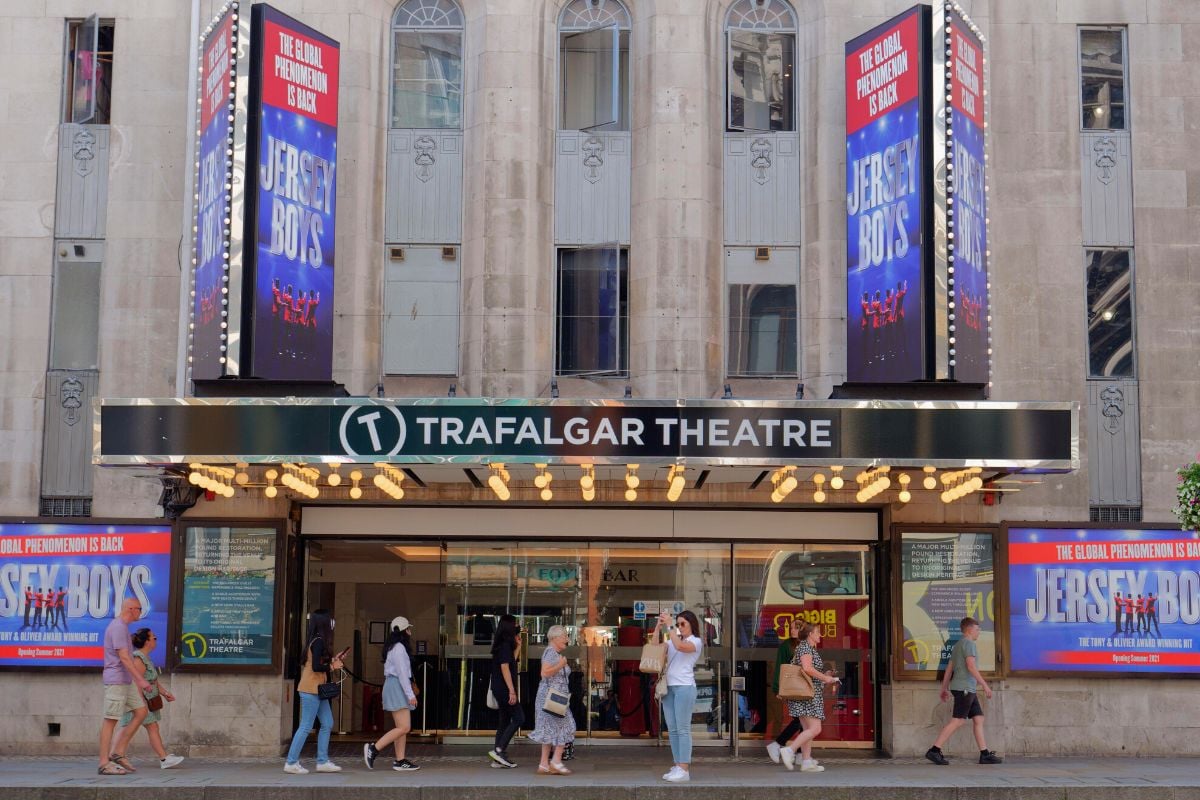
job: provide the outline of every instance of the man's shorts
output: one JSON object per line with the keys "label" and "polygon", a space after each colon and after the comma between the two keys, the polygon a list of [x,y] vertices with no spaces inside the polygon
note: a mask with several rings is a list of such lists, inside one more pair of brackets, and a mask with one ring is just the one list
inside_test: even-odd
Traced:
{"label": "man's shorts", "polygon": [[960,719],[972,719],[978,716],[983,716],[983,712],[978,697],[977,693],[957,690],[952,690],[952,694],[954,698],[954,707],[952,717]]}
{"label": "man's shorts", "polygon": [[118,720],[128,711],[135,711],[146,704],[139,689],[132,682],[128,684],[121,684],[105,685],[104,706],[104,719]]}

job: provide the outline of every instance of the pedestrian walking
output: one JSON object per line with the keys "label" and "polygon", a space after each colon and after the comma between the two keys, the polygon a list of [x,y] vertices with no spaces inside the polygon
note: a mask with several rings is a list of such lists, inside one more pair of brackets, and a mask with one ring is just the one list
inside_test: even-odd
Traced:
{"label": "pedestrian walking", "polygon": [[774,740],[767,745],[767,753],[772,762],[781,764],[781,749],[800,732],[801,728],[799,719],[791,715],[788,702],[778,697],[780,669],[783,665],[791,663],[799,637],[800,619],[793,617],[788,624],[788,638],[781,641],[777,651],[772,684],[772,693],[782,706],[789,721],[780,731]]}
{"label": "pedestrian walking", "polygon": [[521,644],[520,631],[515,617],[509,613],[500,617],[494,636],[491,650],[490,689],[499,710],[499,724],[496,731],[493,749],[486,754],[496,767],[514,768],[518,765],[507,756],[507,747],[516,732],[525,722],[525,715],[516,689],[517,667]]}
{"label": "pedestrian walking", "polygon": [[979,764],[1000,764],[1003,760],[987,747],[984,732],[984,715],[976,692],[981,687],[989,701],[993,695],[992,690],[977,668],[978,650],[976,642],[981,630],[979,622],[968,616],[960,621],[962,637],[953,647],[950,660],[943,678],[940,697],[943,703],[953,695],[954,701],[952,717],[942,730],[933,744],[926,753],[926,758],[938,765],[950,764],[941,749],[957,729],[971,720],[975,739],[980,749]]}
{"label": "pedestrian walking", "polygon": [[329,681],[330,671],[343,668],[342,658],[345,653],[333,654],[332,644],[335,622],[327,610],[313,611],[309,618],[302,670],[297,689],[301,704],[301,718],[287,755],[284,772],[291,774],[308,774],[308,770],[299,763],[301,752],[315,721],[319,723],[316,768],[317,772],[340,772],[342,768],[329,760],[329,743],[333,722],[330,700],[320,697],[320,685]]}
{"label": "pedestrian walking", "polygon": [[812,755],[812,742],[820,735],[825,714],[823,692],[824,685],[836,685],[840,680],[826,670],[818,648],[822,638],[821,626],[803,621],[798,628],[798,643],[791,663],[799,666],[812,681],[814,690],[812,699],[788,701],[790,714],[799,720],[801,731],[780,750],[780,760],[788,770],[794,770],[797,753],[801,756],[801,772],[821,772],[825,770]]}
{"label": "pedestrian walking", "polygon": [[421,768],[406,758],[407,735],[411,730],[411,715],[418,705],[417,693],[413,682],[411,664],[411,624],[405,616],[398,616],[390,623],[390,635],[384,647],[384,672],[385,678],[382,701],[383,709],[392,713],[394,727],[376,742],[364,744],[364,764],[372,770],[376,757],[390,745],[394,746],[395,756],[392,769],[396,771],[415,771]]}
{"label": "pedestrian walking", "polygon": [[547,711],[545,707],[548,695],[552,691],[569,698],[569,663],[561,654],[567,645],[567,631],[562,625],[552,625],[547,632],[547,644],[542,656],[540,673],[541,679],[534,706],[535,730],[528,737],[530,741],[541,744],[541,758],[537,771],[539,775],[569,775],[573,772],[564,765],[562,759],[564,747],[573,740],[576,728],[574,719],[569,710],[561,717]]}
{"label": "pedestrian walking", "polygon": [[697,689],[693,670],[703,651],[703,642],[699,636],[699,623],[694,613],[686,610],[677,615],[673,626],[669,614],[664,611],[659,616],[652,637],[656,642],[661,629],[667,629],[667,661],[662,679],[666,681],[667,693],[663,701],[663,713],[668,729],[674,765],[663,777],[668,782],[685,782],[690,780],[690,763],[692,752],[691,726]]}
{"label": "pedestrian walking", "polygon": [[[183,762],[185,758],[166,752],[159,727],[162,715],[162,701],[174,702],[175,698],[171,692],[161,685],[159,671],[152,661],[151,655],[157,644],[157,638],[150,628],[140,628],[131,635],[131,643],[134,649],[133,655],[136,665],[143,669],[142,675],[151,688],[142,694],[146,701],[147,713],[142,723],[142,728],[147,732],[152,748],[158,757],[161,769],[169,769],[177,766]],[[132,724],[133,712],[127,710],[118,723],[118,729],[123,729]],[[149,710],[155,706],[159,707],[155,710]]]}
{"label": "pedestrian walking", "polygon": [[[136,598],[124,598],[120,612],[106,628],[103,639],[104,716],[100,732],[99,747],[99,775],[123,775],[137,770],[125,755],[130,740],[148,713],[142,693],[150,686],[133,660],[131,638],[128,626],[142,615],[141,604]],[[114,733],[118,722],[127,712],[132,712],[130,721],[114,739]]]}

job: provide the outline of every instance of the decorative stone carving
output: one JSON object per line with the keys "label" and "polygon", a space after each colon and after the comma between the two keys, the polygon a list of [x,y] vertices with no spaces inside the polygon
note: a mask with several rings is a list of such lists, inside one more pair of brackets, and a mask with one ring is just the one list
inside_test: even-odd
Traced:
{"label": "decorative stone carving", "polygon": [[72,153],[75,172],[81,177],[86,177],[93,171],[96,146],[97,141],[95,136],[85,128],[76,132],[72,140]]}
{"label": "decorative stone carving", "polygon": [[72,377],[63,381],[60,385],[60,405],[64,410],[63,421],[71,427],[80,421],[79,410],[83,406],[82,397],[85,388],[83,383]]}
{"label": "decorative stone carving", "polygon": [[1125,400],[1122,390],[1111,386],[1104,389],[1100,395],[1102,406],[1102,414],[1105,418],[1105,428],[1111,434],[1115,435],[1121,429],[1125,405]]}
{"label": "decorative stone carving", "polygon": [[1096,154],[1095,165],[1100,171],[1096,178],[1103,184],[1107,185],[1113,181],[1114,177],[1112,169],[1117,163],[1115,158],[1118,148],[1113,138],[1101,138],[1093,146],[1093,150]]}
{"label": "decorative stone carving", "polygon": [[770,140],[763,138],[757,138],[750,145],[751,160],[750,164],[754,171],[754,180],[760,185],[765,184],[769,178],[766,171],[772,164],[772,146]]}
{"label": "decorative stone carving", "polygon": [[594,185],[601,177],[599,169],[604,165],[603,154],[605,147],[604,140],[599,137],[593,136],[587,139],[582,146],[583,158],[583,165],[588,169],[585,173],[585,179]]}
{"label": "decorative stone carving", "polygon": [[417,154],[414,160],[416,166],[415,173],[417,178],[423,182],[427,182],[433,177],[433,167],[436,162],[437,143],[431,136],[419,136],[413,144],[414,149]]}

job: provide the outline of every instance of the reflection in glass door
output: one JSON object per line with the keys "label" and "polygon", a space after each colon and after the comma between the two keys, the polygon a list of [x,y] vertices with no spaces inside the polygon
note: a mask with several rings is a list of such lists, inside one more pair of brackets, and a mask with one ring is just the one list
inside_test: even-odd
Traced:
{"label": "reflection in glass door", "polygon": [[731,713],[726,704],[731,653],[724,627],[730,557],[728,546],[631,543],[618,545],[528,542],[499,547],[492,543],[450,544],[444,562],[441,630],[444,658],[442,677],[449,701],[443,704],[441,728],[447,737],[491,735],[498,718],[486,706],[491,640],[499,615],[514,614],[524,632],[518,683],[529,726],[533,724],[540,657],[546,645],[545,633],[553,624],[567,627],[570,645],[564,654],[572,661],[572,708],[580,740],[652,740],[663,734],[659,709],[653,695],[654,678],[638,672],[641,650],[660,607],[673,613],[690,608],[702,622],[705,650],[696,670],[698,698],[692,725],[696,743],[728,743]]}
{"label": "reflection in glass door", "polygon": [[784,648],[791,621],[797,617],[822,627],[821,653],[826,667],[842,679],[838,692],[826,691],[824,727],[817,746],[872,747],[875,740],[875,695],[871,659],[871,615],[872,555],[869,547],[860,545],[736,545],[738,671],[746,676],[746,691],[740,703],[746,707],[746,718],[739,730],[744,738],[771,741],[788,722],[784,704],[776,698],[773,688],[783,652],[792,652],[794,646]]}

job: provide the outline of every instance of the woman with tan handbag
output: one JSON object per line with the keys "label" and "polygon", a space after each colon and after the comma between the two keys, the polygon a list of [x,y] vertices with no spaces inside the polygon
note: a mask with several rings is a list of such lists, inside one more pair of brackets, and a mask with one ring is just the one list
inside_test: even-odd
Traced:
{"label": "woman with tan handbag", "polygon": [[794,770],[797,748],[801,754],[801,772],[821,772],[825,770],[812,756],[811,748],[812,742],[820,733],[825,715],[823,696],[823,686],[836,684],[841,679],[833,677],[825,671],[823,660],[817,649],[822,639],[821,626],[803,621],[799,627],[799,643],[793,656],[792,664],[800,666],[804,674],[813,681],[813,698],[806,700],[789,700],[789,712],[798,719],[803,730],[780,751],[780,757],[787,770]]}
{"label": "woman with tan handbag", "polygon": [[567,631],[562,625],[554,625],[547,630],[547,645],[542,655],[540,672],[541,680],[535,702],[535,729],[528,737],[530,741],[541,744],[541,760],[536,772],[540,775],[569,775],[573,772],[562,764],[563,748],[573,740],[576,729],[574,719],[568,707],[570,697],[568,681],[570,668],[566,660],[561,654],[567,645]]}

